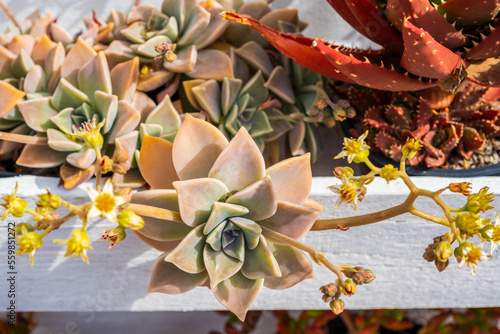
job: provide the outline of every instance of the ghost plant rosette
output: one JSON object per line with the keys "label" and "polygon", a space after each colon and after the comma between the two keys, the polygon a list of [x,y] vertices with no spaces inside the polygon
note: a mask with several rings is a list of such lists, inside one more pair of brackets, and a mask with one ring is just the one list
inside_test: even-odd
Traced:
{"label": "ghost plant rosette", "polygon": [[311,172],[308,154],[283,161],[267,169],[261,152],[246,130],[242,127],[230,143],[218,129],[208,123],[187,115],[173,143],[160,138],[146,136],[143,141],[139,162],[142,175],[154,189],[137,193],[131,202],[151,205],[179,212],[179,217],[170,221],[162,221],[155,218],[145,218],[145,227],[136,232],[140,238],[152,246],[164,252],[155,263],[149,287],[150,291],[169,293],[181,293],[200,285],[209,285],[220,302],[243,320],[247,310],[263,285],[276,289],[287,288],[313,275],[311,265],[303,254],[289,245],[280,245],[274,242],[281,235],[294,240],[300,238],[309,230],[319,214],[321,206],[308,198],[311,186]]}

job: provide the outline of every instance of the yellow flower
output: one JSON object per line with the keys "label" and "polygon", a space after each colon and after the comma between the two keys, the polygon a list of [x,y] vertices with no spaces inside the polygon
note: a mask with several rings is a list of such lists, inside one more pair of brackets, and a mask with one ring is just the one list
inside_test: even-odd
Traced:
{"label": "yellow flower", "polygon": [[363,185],[360,186],[358,182],[354,182],[349,180],[345,178],[341,178],[342,182],[341,186],[330,186],[326,188],[332,191],[339,195],[339,196],[335,204],[335,209],[339,207],[342,203],[349,204],[354,208],[357,213],[358,209],[358,203],[363,199],[366,192],[366,187]]}
{"label": "yellow flower", "polygon": [[17,241],[18,240],[17,244],[19,247],[16,253],[16,256],[19,256],[28,252],[31,262],[32,267],[34,263],[34,257],[36,250],[40,248],[43,244],[43,239],[42,241],[43,236],[34,232],[28,232],[26,226],[22,226],[21,230],[21,234],[16,236]]}
{"label": "yellow flower", "polygon": [[389,185],[389,183],[390,181],[395,180],[397,179],[397,175],[398,169],[393,166],[392,164],[388,164],[381,168],[380,177],[386,180]]}
{"label": "yellow flower", "polygon": [[450,191],[456,193],[460,193],[466,196],[470,196],[470,190],[472,189],[471,184],[470,182],[463,182],[459,183],[450,183],[449,186]]}
{"label": "yellow flower", "polygon": [[404,160],[408,159],[412,159],[416,154],[422,147],[423,145],[421,144],[419,139],[410,138],[409,137],[404,145],[403,144],[402,151],[403,156],[402,159]]}
{"label": "yellow flower", "polygon": [[118,223],[121,227],[126,228],[128,228],[132,230],[136,230],[141,229],[144,225],[144,220],[134,212],[132,210],[126,209],[117,215]]}
{"label": "yellow flower", "polygon": [[113,190],[113,186],[110,179],[108,179],[105,184],[101,192],[91,188],[88,188],[88,193],[93,203],[87,214],[88,219],[94,218],[99,216],[103,218],[107,218],[114,223],[117,223],[117,209],[122,205],[128,202],[127,198],[123,196],[115,196]]}
{"label": "yellow flower", "polygon": [[11,195],[4,195],[2,199],[6,202],[1,204],[5,209],[0,220],[4,220],[10,213],[15,217],[19,218],[23,216],[27,208],[27,202],[24,200],[16,196],[18,189],[18,183],[16,182],[15,188]]}
{"label": "yellow flower", "polygon": [[472,274],[475,276],[477,268],[478,262],[486,258],[486,254],[481,249],[481,248],[470,242],[465,241],[458,247],[456,248],[454,252],[458,262],[458,269],[466,265],[470,268]]}
{"label": "yellow flower", "polygon": [[71,234],[69,238],[66,240],[57,239],[53,242],[67,246],[66,252],[64,256],[66,257],[74,255],[76,260],[80,256],[88,265],[89,261],[87,254],[87,250],[94,248],[89,245],[90,241],[88,236],[85,231],[79,230],[74,230]]}
{"label": "yellow flower", "polygon": [[103,138],[99,130],[105,125],[105,119],[96,126],[95,118],[93,120],[82,123],[81,127],[76,128],[75,135],[81,137],[84,141],[87,147],[93,149],[100,147],[103,143]]}
{"label": "yellow flower", "polygon": [[344,138],[343,150],[333,159],[338,159],[347,156],[349,164],[353,162],[358,163],[365,162],[369,154],[369,147],[364,141],[368,134],[368,131],[367,131],[357,139],[352,139]]}

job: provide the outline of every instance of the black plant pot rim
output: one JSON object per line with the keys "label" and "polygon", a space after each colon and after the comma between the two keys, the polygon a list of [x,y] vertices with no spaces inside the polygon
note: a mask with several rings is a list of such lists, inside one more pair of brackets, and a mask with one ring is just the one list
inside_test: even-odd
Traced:
{"label": "black plant pot rim", "polygon": [[[409,176],[424,176],[447,177],[465,178],[469,177],[490,176],[500,175],[500,163],[485,166],[465,169],[437,168],[428,168],[416,166],[406,166],[406,171]],[[389,164],[399,167],[399,163],[398,163],[379,152],[371,151],[369,157],[373,164],[379,167]],[[347,120],[340,123],[345,136],[351,137],[350,130],[351,126],[348,120]]]}

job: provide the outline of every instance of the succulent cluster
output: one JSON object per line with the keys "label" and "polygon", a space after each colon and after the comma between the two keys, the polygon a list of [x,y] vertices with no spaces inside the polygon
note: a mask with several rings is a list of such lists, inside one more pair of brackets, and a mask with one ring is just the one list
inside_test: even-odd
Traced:
{"label": "succulent cluster", "polygon": [[370,131],[367,140],[369,145],[395,161],[399,161],[402,155],[401,149],[408,138],[420,139],[423,147],[414,158],[408,161],[408,165],[422,165],[428,167],[439,167],[447,164],[452,154],[465,159],[470,159],[473,153],[482,148],[486,140],[498,137],[500,133],[500,104],[498,100],[500,96],[500,88],[483,87],[473,83],[470,83],[455,93],[449,93],[437,87],[415,92],[395,92],[381,91],[359,86],[351,86],[341,94],[351,101],[351,106],[356,109],[357,117],[351,130],[352,134],[357,136],[363,132]]}

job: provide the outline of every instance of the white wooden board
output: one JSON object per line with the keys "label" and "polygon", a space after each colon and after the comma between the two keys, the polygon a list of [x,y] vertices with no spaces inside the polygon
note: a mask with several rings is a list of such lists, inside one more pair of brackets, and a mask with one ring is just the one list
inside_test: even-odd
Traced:
{"label": "white wooden board", "polygon": [[[310,232],[303,241],[325,253],[332,262],[339,264],[345,263],[364,266],[373,270],[377,278],[373,283],[359,288],[355,296],[346,300],[348,309],[388,308],[418,308],[500,306],[499,259],[495,258],[480,264],[477,276],[473,277],[467,269],[453,270],[454,264],[442,274],[422,258],[423,251],[433,238],[446,232],[445,228],[405,214],[385,222],[344,231]],[[91,265],[63,257],[65,247],[51,243],[53,239],[67,237],[74,226],[72,221],[47,237],[44,246],[37,253],[34,267],[30,267],[28,257],[17,258],[17,309],[27,311],[184,311],[221,309],[220,305],[207,288],[197,288],[183,295],[165,295],[146,292],[151,266],[159,253],[140,242],[131,232],[124,242],[109,251],[106,243],[97,243],[102,229],[110,226],[105,220],[91,223],[89,232],[94,248],[89,254]],[[334,276],[324,268],[315,266],[316,277],[305,281],[287,290],[277,291],[264,288],[251,308],[255,309],[315,309],[328,307],[321,301],[320,286],[335,280]],[[25,176],[0,180],[0,190],[10,191],[18,180],[20,187],[19,196],[32,198],[47,186],[55,193],[71,198],[76,203],[82,203],[88,200],[84,186],[70,192],[56,187],[58,180],[50,178]],[[377,179],[369,186],[367,195],[360,208],[360,214],[376,211],[402,202],[407,194],[403,186],[397,182],[386,185],[384,180]],[[325,206],[320,218],[354,215],[349,206],[334,211],[335,196],[324,188],[334,183],[335,179],[331,177],[316,177],[313,181],[312,198]],[[430,189],[440,189],[456,179],[426,178],[414,178],[417,185]],[[6,223],[21,220],[9,218],[0,227],[0,267],[6,273]],[[500,190],[500,179],[491,177],[468,180],[474,183],[476,191],[481,185],[489,185],[498,197]],[[461,206],[464,199],[462,195],[452,194],[443,197],[452,205]],[[437,208],[424,201],[416,205],[430,213],[440,214]],[[0,291],[6,291],[6,281],[4,277],[0,281]],[[6,294],[1,293],[0,305],[7,305]]]}

